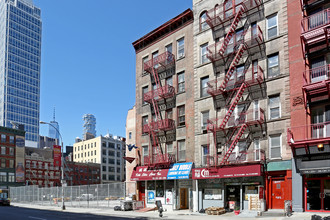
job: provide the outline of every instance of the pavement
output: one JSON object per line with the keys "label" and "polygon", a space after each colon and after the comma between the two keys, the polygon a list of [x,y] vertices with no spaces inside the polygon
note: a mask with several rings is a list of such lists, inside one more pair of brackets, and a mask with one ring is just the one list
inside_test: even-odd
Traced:
{"label": "pavement", "polygon": [[269,220],[285,220],[283,219],[311,220],[311,216],[316,214],[322,217],[330,216],[330,213],[316,213],[308,212],[296,213],[294,212],[291,217],[262,217],[257,216],[257,212],[253,211],[244,211],[237,215],[232,212],[221,215],[209,215],[195,212],[191,212],[187,210],[169,211],[165,211],[162,218],[160,218],[157,211],[142,212],[132,211],[114,211],[113,208],[84,208],[70,207],[66,207],[66,210],[61,210],[61,207],[53,206],[44,206],[32,204],[12,203],[12,206],[18,207],[35,209],[44,210],[49,210],[63,212],[74,213],[89,214],[105,216],[113,216],[126,218],[151,220],[154,219],[182,220],[188,219],[191,220],[201,220],[208,219],[206,220],[219,219],[242,220],[262,219]]}

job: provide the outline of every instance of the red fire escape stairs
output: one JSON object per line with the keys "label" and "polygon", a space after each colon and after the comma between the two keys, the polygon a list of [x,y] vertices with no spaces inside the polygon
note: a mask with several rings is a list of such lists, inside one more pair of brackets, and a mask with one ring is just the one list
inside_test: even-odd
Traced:
{"label": "red fire escape stairs", "polygon": [[[229,31],[224,39],[224,40],[221,46],[219,51],[219,55],[223,57],[224,59],[224,54],[231,39],[235,33],[235,31],[239,22],[240,21],[242,16],[245,11],[245,6],[246,5],[242,4],[235,16],[233,21],[230,27]],[[245,34],[241,35],[244,37]]]}

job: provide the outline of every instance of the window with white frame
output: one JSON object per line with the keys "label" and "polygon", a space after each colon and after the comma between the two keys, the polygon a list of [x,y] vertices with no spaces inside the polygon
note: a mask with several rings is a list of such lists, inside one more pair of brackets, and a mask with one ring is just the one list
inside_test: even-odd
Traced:
{"label": "window with white frame", "polygon": [[279,63],[279,57],[278,53],[273,55],[268,56],[267,60],[268,62],[268,67],[267,72],[268,78],[271,78],[279,75],[280,74]]}
{"label": "window with white frame", "polygon": [[186,154],[185,140],[179,140],[178,143],[178,160],[180,161],[184,161],[186,160],[186,156],[185,152]]}
{"label": "window with white frame", "polygon": [[255,139],[254,142],[254,157],[255,161],[259,161],[261,157],[260,152],[261,154],[260,149],[260,143],[259,139]]}
{"label": "window with white frame", "polygon": [[143,116],[142,119],[142,130],[144,134],[146,131],[145,129],[147,128],[145,128],[148,124],[148,116]]}
{"label": "window with white frame", "polygon": [[201,128],[203,130],[201,131],[206,130],[209,117],[209,111],[205,111],[201,112]]}
{"label": "window with white frame", "polygon": [[202,148],[202,166],[206,166],[207,164],[207,158],[209,154],[208,146],[207,145],[203,145],[201,146]]}
{"label": "window with white frame", "polygon": [[3,146],[1,148],[1,154],[4,155],[6,154],[6,148],[7,147]]}
{"label": "window with white frame", "polygon": [[275,37],[279,34],[277,32],[278,26],[277,14],[274,15],[270,16],[267,19],[267,35],[268,39]]}
{"label": "window with white frame", "polygon": [[207,49],[208,43],[206,43],[200,46],[200,63],[203,64],[208,62],[209,61],[207,57]]}
{"label": "window with white frame", "polygon": [[0,172],[0,182],[7,182],[7,173],[5,172]]}
{"label": "window with white frame", "polygon": [[144,86],[143,88],[142,86],[142,104],[147,104],[147,102],[145,102],[144,97],[144,96],[148,91],[148,86]]}
{"label": "window with white frame", "polygon": [[146,156],[147,158],[149,154],[148,150],[148,146],[142,146],[142,152],[143,150],[142,155],[142,159],[144,161],[142,161],[144,165],[147,161],[145,160]]}
{"label": "window with white frame", "polygon": [[179,59],[183,57],[184,57],[185,53],[184,55],[184,38],[182,38],[178,40],[177,43],[177,58]]}
{"label": "window with white frame", "polygon": [[172,53],[172,44],[169,44],[165,46],[165,50],[170,53]]}
{"label": "window with white frame", "polygon": [[145,72],[145,64],[148,60],[148,56],[144,57],[142,59],[142,71],[144,75]]}
{"label": "window with white frame", "polygon": [[154,68],[158,68],[159,64],[158,59],[158,51],[156,51],[152,53],[152,56]]}
{"label": "window with white frame", "polygon": [[202,78],[201,77],[201,82],[200,87],[201,85],[201,92],[200,90],[201,94],[201,97],[204,97],[208,96],[207,90],[208,88],[208,84],[207,84],[209,81],[209,77],[207,76]]}
{"label": "window with white frame", "polygon": [[13,173],[8,173],[8,182],[15,182],[15,174]]}
{"label": "window with white frame", "polygon": [[281,134],[277,134],[279,135],[272,135],[269,137],[270,153],[270,158],[273,159],[280,158],[281,156]]}
{"label": "window with white frame", "polygon": [[168,77],[167,79],[166,77],[166,85],[174,86],[173,85],[173,78],[172,77]]}
{"label": "window with white frame", "polygon": [[208,27],[208,25],[206,21],[207,17],[206,11],[204,11],[200,16],[200,31],[206,30]]}
{"label": "window with white frame", "polygon": [[184,126],[185,124],[185,107],[183,104],[182,106],[178,106],[177,110],[178,112],[178,125],[180,126]]}
{"label": "window with white frame", "polygon": [[177,78],[178,76],[178,93],[186,91],[185,90],[185,83],[184,72],[180,72],[182,73],[178,73]]}
{"label": "window with white frame", "polygon": [[280,112],[280,96],[278,95],[274,96],[269,97],[269,118],[272,119],[280,118],[281,117]]}
{"label": "window with white frame", "polygon": [[167,153],[170,154],[174,154],[173,145],[173,143],[167,143],[166,145]]}

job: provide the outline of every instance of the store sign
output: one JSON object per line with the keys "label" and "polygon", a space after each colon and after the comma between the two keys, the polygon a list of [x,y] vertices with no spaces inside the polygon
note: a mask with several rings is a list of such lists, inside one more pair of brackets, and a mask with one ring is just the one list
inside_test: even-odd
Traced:
{"label": "store sign", "polygon": [[189,175],[192,167],[192,162],[189,162],[185,163],[176,163],[172,165],[174,166],[170,169],[169,170],[167,175],[167,179],[189,179]]}
{"label": "store sign", "polygon": [[16,162],[15,166],[16,168],[16,182],[25,182],[25,166],[24,168],[25,162],[25,138],[22,136],[16,136],[16,153],[15,158],[16,156]]}
{"label": "store sign", "polygon": [[131,178],[132,181],[153,180],[166,180],[168,171],[168,169],[152,170],[148,170],[148,167],[146,166],[141,166],[139,167],[138,167],[134,170],[133,171]]}
{"label": "store sign", "polygon": [[193,174],[192,179],[204,179],[223,178],[244,177],[257,176],[261,176],[262,165],[258,164],[256,165],[249,165],[237,167],[217,168],[210,169],[208,168],[199,168],[193,169]]}
{"label": "store sign", "polygon": [[155,201],[155,190],[148,190],[148,198],[147,196],[148,201],[146,202],[150,203],[154,203]]}
{"label": "store sign", "polygon": [[330,173],[330,168],[322,168],[320,169],[311,169],[309,170],[305,169],[307,170],[302,170],[301,168],[300,172],[303,174],[319,174],[326,173]]}
{"label": "store sign", "polygon": [[53,146],[54,162],[54,166],[57,167],[61,167],[61,146],[57,145],[56,145]]}

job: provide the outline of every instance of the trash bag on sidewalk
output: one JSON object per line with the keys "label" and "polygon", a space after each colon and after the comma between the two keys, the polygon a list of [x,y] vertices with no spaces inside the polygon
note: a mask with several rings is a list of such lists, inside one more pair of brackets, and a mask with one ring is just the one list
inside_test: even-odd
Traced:
{"label": "trash bag on sidewalk", "polygon": [[322,220],[322,217],[318,215],[312,215],[311,218],[311,220]]}
{"label": "trash bag on sidewalk", "polygon": [[205,211],[206,210],[202,209],[198,212],[201,213],[205,213]]}

